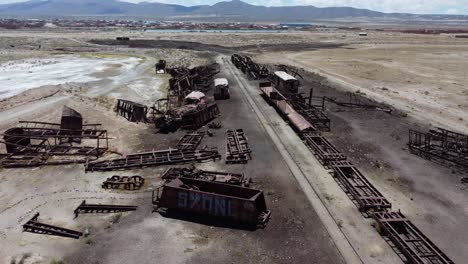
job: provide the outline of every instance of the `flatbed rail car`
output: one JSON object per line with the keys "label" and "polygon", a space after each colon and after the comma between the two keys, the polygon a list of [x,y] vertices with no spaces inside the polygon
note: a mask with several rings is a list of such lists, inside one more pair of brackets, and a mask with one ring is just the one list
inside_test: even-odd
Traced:
{"label": "flatbed rail car", "polygon": [[330,163],[332,168],[334,177],[340,182],[343,188],[354,200],[358,205],[360,212],[368,212],[370,211],[375,212],[389,209],[393,206],[366,178],[350,161],[339,161]]}
{"label": "flatbed rail car", "polygon": [[373,217],[377,223],[382,235],[387,236],[405,257],[409,263],[420,264],[453,264],[455,263],[451,260],[408,219],[400,212],[385,212],[374,212]]}
{"label": "flatbed rail car", "polygon": [[216,149],[206,150],[185,150],[170,149],[166,150],[153,151],[133,154],[130,154],[123,158],[119,158],[110,160],[91,162],[86,163],[85,167],[85,171],[105,171],[122,170],[136,168],[141,168],[154,166],[169,165],[182,164],[198,162],[216,161],[222,157]]}
{"label": "flatbed rail car", "polygon": [[152,201],[157,210],[161,211],[161,209],[181,211],[185,213],[203,215],[223,219],[242,224],[264,228],[272,213],[267,209],[263,191],[249,188],[194,179],[182,178],[177,178],[165,183],[162,187],[153,191],[153,196]]}
{"label": "flatbed rail car", "polygon": [[302,136],[305,143],[309,148],[311,148],[315,155],[323,165],[328,166],[331,162],[342,161],[346,160],[346,156],[337,150],[337,148],[330,143],[327,139],[317,132],[309,132],[307,133],[303,133]]}
{"label": "flatbed rail car", "polygon": [[203,180],[208,181],[212,181],[227,184],[239,185],[244,187],[248,187],[251,181],[251,179],[247,177],[240,173],[222,172],[216,171],[212,171],[200,170],[193,168],[169,168],[161,177],[165,180],[170,180],[175,179],[180,177],[187,178]]}

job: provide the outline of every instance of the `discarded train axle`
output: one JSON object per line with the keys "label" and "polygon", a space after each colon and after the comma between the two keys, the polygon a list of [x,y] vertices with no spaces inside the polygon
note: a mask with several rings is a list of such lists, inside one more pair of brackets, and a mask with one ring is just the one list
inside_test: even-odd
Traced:
{"label": "discarded train axle", "polygon": [[226,158],[225,162],[228,164],[237,163],[247,163],[251,158],[251,150],[247,138],[244,133],[243,129],[238,129],[234,130],[226,130]]}
{"label": "discarded train axle", "polygon": [[102,187],[102,188],[107,189],[118,189],[122,188],[126,190],[139,190],[144,185],[145,181],[146,180],[142,177],[137,175],[135,176],[122,176],[114,175],[103,182]]}

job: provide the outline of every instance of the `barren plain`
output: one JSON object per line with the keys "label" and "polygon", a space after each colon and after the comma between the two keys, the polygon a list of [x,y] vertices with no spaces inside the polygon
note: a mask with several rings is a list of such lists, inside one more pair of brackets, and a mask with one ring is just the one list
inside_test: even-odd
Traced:
{"label": "barren plain", "polygon": [[[338,148],[363,170],[369,179],[397,208],[402,210],[429,238],[457,263],[464,263],[468,257],[468,187],[459,182],[467,172],[445,167],[409,154],[407,145],[408,128],[426,129],[437,125],[468,134],[468,78],[466,72],[468,61],[468,39],[455,39],[453,35],[421,35],[370,31],[367,39],[349,31],[270,33],[165,33],[134,31],[81,31],[57,30],[0,30],[0,130],[4,131],[22,120],[57,122],[64,104],[82,113],[86,123],[101,123],[109,132],[111,149],[105,158],[173,146],[184,133],[158,134],[153,124],[132,124],[112,111],[117,98],[124,98],[150,106],[167,92],[169,76],[154,74],[154,63],[164,58],[170,66],[197,66],[217,61],[222,67],[218,76],[228,78],[232,86],[232,100],[219,103],[223,128],[212,137],[206,137],[202,143],[224,151],[224,128],[244,128],[254,151],[253,160],[245,165],[225,165],[221,162],[201,164],[200,168],[242,172],[253,179],[253,187],[264,190],[272,218],[265,229],[252,231],[164,217],[151,211],[151,190],[161,184],[160,174],[167,168],[147,168],[124,172],[129,175],[143,175],[147,180],[145,188],[137,192],[102,190],[100,184],[113,173],[86,173],[80,164],[29,169],[0,169],[0,262],[49,263],[55,259],[70,263],[401,263],[399,257],[374,229],[372,219],[364,219],[344,192],[286,124],[260,97],[255,83],[246,79],[223,59],[235,53],[247,54],[264,64],[287,64],[301,68],[304,76],[302,91],[306,93],[313,86],[315,95],[346,99],[349,92],[395,110],[391,114],[377,111],[350,111],[328,104],[326,111],[332,121],[332,131],[325,133]],[[22,224],[39,211],[43,221],[70,228],[91,231],[89,236],[77,241],[22,232]],[[138,204],[138,211],[117,215],[91,215],[74,218],[73,209],[84,199],[101,203]],[[313,203],[290,164],[292,159],[309,183],[332,223],[324,222],[323,212]],[[352,262],[344,257],[342,242],[335,240],[341,236],[360,262]],[[116,36],[129,36],[132,40],[128,45],[116,42]],[[315,72],[325,77],[318,86]],[[282,143],[277,142],[268,131],[274,131]]]}

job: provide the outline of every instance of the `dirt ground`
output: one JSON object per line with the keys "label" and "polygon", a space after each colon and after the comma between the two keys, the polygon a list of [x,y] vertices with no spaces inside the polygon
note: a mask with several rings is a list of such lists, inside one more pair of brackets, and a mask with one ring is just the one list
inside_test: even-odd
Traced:
{"label": "dirt ground", "polygon": [[[40,59],[66,55],[105,58],[124,55],[141,59],[141,63],[116,77],[112,69],[97,73],[99,80],[91,82],[77,82],[43,86],[0,101],[0,130],[4,131],[21,120],[58,121],[63,104],[81,111],[87,123],[102,123],[112,137],[111,150],[124,154],[153,149],[163,149],[175,144],[184,132],[166,135],[156,134],[152,125],[130,123],[112,111],[116,98],[126,98],[149,105],[165,93],[168,77],[154,74],[153,65],[158,59],[166,59],[169,65],[193,66],[212,62],[219,52],[229,55],[240,50],[254,56],[259,62],[291,64],[325,76],[330,87],[325,88],[311,81],[317,76],[305,73],[304,92],[313,85],[315,94],[347,99],[347,90],[396,108],[393,113],[352,111],[327,104],[327,114],[332,118],[332,131],[325,134],[344,154],[348,156],[393,204],[393,208],[400,209],[438,246],[457,263],[463,263],[468,257],[468,206],[467,188],[459,182],[465,174],[409,154],[406,146],[408,128],[428,129],[433,124],[467,133],[468,129],[466,76],[467,40],[456,39],[449,35],[428,36],[394,33],[372,32],[368,38],[359,38],[355,32],[338,31],[334,32],[242,34],[125,32],[29,31],[0,31],[0,63],[13,63],[28,59]],[[100,185],[104,179],[117,173],[85,173],[82,165],[0,170],[0,235],[1,239],[0,262],[6,263],[26,257],[26,263],[49,263],[54,259],[74,263],[146,263],[155,262],[171,263],[346,263],[314,207],[309,202],[301,186],[254,113],[231,73],[224,68],[219,76],[228,78],[232,86],[232,100],[219,102],[223,129],[204,139],[201,145],[216,146],[224,156],[224,129],[244,127],[254,152],[253,161],[245,165],[226,165],[222,162],[199,164],[200,168],[242,172],[254,179],[253,187],[264,190],[273,217],[265,229],[253,231],[165,217],[151,211],[151,190],[161,183],[160,175],[166,168],[150,168],[119,173],[129,175],[143,175],[147,180],[147,186],[138,192],[101,190]],[[336,183],[301,144],[296,135],[260,100],[254,99],[301,169],[343,233],[353,246],[363,263],[400,263],[399,259],[373,228],[371,221],[364,219]],[[74,229],[90,230],[90,236],[77,241],[21,232],[21,225],[39,211],[41,221]],[[89,202],[140,205],[136,212],[114,215],[84,215],[74,219],[73,210],[85,198]],[[131,37],[136,45],[115,45],[113,38],[124,35]],[[255,97],[255,84],[244,81],[251,97]],[[119,155],[108,153],[107,158]]]}

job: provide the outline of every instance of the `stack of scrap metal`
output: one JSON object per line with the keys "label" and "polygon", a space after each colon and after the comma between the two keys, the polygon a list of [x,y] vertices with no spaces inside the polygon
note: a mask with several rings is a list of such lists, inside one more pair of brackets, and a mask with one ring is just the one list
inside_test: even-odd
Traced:
{"label": "stack of scrap metal", "polygon": [[201,66],[195,67],[191,69],[183,67],[167,68],[167,73],[171,74],[172,77],[169,81],[170,86],[169,89],[169,94],[177,96],[181,100],[188,94],[193,91],[207,91],[210,87],[213,77],[219,72],[217,63],[215,63],[210,65],[205,66]]}

